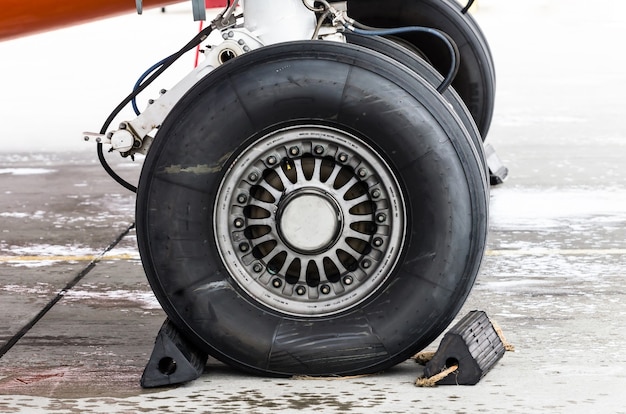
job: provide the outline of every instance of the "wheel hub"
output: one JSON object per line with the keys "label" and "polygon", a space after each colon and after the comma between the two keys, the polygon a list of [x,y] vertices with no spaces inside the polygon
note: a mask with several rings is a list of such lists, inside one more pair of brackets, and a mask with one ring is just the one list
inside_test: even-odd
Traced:
{"label": "wheel hub", "polygon": [[342,226],[343,216],[337,203],[329,196],[314,188],[294,191],[279,207],[278,216],[278,231],[285,244],[293,250],[303,254],[313,254],[325,251],[337,241]]}
{"label": "wheel hub", "polygon": [[282,129],[267,135],[245,148],[228,168],[218,191],[214,216],[217,246],[223,261],[235,281],[243,290],[268,307],[296,316],[321,316],[343,311],[363,301],[381,286],[395,266],[403,245],[405,214],[404,202],[393,172],[382,157],[358,138],[332,128],[306,125]]}

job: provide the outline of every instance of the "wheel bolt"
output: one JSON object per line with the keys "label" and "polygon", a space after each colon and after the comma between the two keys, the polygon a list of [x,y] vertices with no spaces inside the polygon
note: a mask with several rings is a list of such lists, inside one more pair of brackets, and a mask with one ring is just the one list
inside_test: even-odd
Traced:
{"label": "wheel bolt", "polygon": [[237,196],[237,202],[241,204],[246,203],[247,199],[247,195],[245,194],[241,194]]}
{"label": "wheel bolt", "polygon": [[363,260],[363,262],[361,264],[364,269],[367,269],[371,267],[371,261],[369,260]]}
{"label": "wheel bolt", "polygon": [[386,216],[384,213],[378,213],[376,217],[377,222],[381,223],[385,222],[387,217]]}
{"label": "wheel bolt", "polygon": [[254,172],[253,172],[249,174],[248,179],[253,182],[257,181],[259,177],[258,173]]}
{"label": "wheel bolt", "polygon": [[366,177],[368,172],[367,169],[363,168],[362,168],[358,170],[358,173],[359,177],[363,178]]}
{"label": "wheel bolt", "polygon": [[330,293],[331,289],[328,285],[322,285],[320,288],[321,293],[326,295]]}
{"label": "wheel bolt", "polygon": [[272,286],[275,288],[280,288],[282,285],[282,280],[278,278],[274,278],[272,282]]}
{"label": "wheel bolt", "polygon": [[267,159],[267,163],[270,165],[272,165],[276,164],[277,160],[275,156],[269,156]]}
{"label": "wheel bolt", "polygon": [[343,278],[343,283],[346,285],[351,285],[354,281],[353,277],[348,275]]}
{"label": "wheel bolt", "polygon": [[295,290],[296,294],[298,294],[300,296],[304,295],[306,292],[306,290],[304,286],[298,286]]}
{"label": "wheel bolt", "polygon": [[378,237],[373,240],[373,242],[374,246],[379,247],[383,245],[383,239]]}
{"label": "wheel bolt", "polygon": [[298,155],[300,151],[298,147],[294,146],[289,149],[289,154],[293,156],[297,156]]}
{"label": "wheel bolt", "polygon": [[259,273],[263,270],[263,266],[261,264],[257,263],[256,262],[253,266],[253,270],[255,273]]}
{"label": "wheel bolt", "polygon": [[250,247],[249,244],[244,242],[239,245],[239,250],[244,253],[248,251]]}
{"label": "wheel bolt", "polygon": [[324,150],[323,146],[319,145],[318,145],[314,147],[314,150],[315,154],[319,155],[323,154]]}
{"label": "wheel bolt", "polygon": [[241,228],[243,227],[245,223],[244,219],[240,218],[238,218],[234,220],[234,226],[237,228]]}
{"label": "wheel bolt", "polygon": [[348,159],[348,155],[344,153],[340,153],[342,154],[339,154],[338,159],[340,162],[345,163]]}
{"label": "wheel bolt", "polygon": [[378,189],[373,189],[371,192],[371,196],[376,199],[377,197],[378,199],[381,195],[381,191]]}

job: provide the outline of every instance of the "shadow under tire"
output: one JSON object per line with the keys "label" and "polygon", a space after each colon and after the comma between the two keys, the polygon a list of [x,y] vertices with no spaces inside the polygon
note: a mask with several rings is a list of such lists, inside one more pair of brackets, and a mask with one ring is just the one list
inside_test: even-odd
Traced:
{"label": "shadow under tire", "polygon": [[450,107],[429,83],[383,55],[358,46],[318,42],[293,42],[263,48],[233,59],[204,78],[183,97],[164,122],[146,158],[139,182],[136,213],[139,248],[146,275],[165,312],[187,338],[221,361],[249,372],[265,375],[351,375],[378,372],[403,361],[432,342],[455,317],[471,289],[483,256],[487,230],[487,185],[479,156],[466,129]]}

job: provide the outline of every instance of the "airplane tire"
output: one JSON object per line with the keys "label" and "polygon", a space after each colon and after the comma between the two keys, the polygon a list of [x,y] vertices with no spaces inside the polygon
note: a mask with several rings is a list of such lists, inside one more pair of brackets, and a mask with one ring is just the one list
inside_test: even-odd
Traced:
{"label": "airplane tire", "polygon": [[[349,33],[345,33],[347,43],[358,45],[375,51],[383,54],[406,66],[407,70],[412,71],[422,77],[436,88],[441,84],[444,78],[426,61],[419,55],[393,40],[378,36],[372,36]],[[447,88],[442,94],[446,100],[450,103],[469,134],[473,143],[476,148],[483,146],[483,141],[472,116],[461,98],[453,88]],[[486,161],[484,151],[478,150],[476,152],[487,173],[489,171]]]}
{"label": "airplane tire", "polygon": [[[454,0],[385,0],[384,4],[379,0],[348,0],[348,12],[351,17],[363,24],[379,27],[424,26],[438,29],[450,35],[457,45],[461,55],[459,72],[452,84],[469,109],[484,140],[487,135],[491,123],[495,101],[495,70],[492,55],[485,37],[477,23],[469,13],[463,14],[461,5]],[[440,73],[446,74],[450,66],[449,52],[441,42],[430,35],[421,32],[398,35],[415,46]]]}
{"label": "airplane tire", "polygon": [[486,241],[488,188],[482,163],[468,132],[447,102],[427,81],[379,53],[354,45],[311,41],[286,43],[257,49],[230,61],[206,76],[179,101],[162,125],[145,160],[138,187],[136,212],[138,244],[147,279],[166,313],[188,339],[223,362],[252,373],[275,376],[304,375],[351,375],[377,372],[397,364],[431,343],[452,321],[470,292],[481,262]]}

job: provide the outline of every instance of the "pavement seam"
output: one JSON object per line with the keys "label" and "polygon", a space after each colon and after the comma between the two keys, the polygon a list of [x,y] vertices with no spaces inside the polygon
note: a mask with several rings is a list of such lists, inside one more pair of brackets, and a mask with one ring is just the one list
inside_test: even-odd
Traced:
{"label": "pavement seam", "polygon": [[22,327],[18,333],[9,339],[9,341],[0,348],[0,359],[24,336],[64,297],[66,293],[79,283],[105,256],[110,251],[118,245],[129,233],[135,226],[135,223],[132,223],[109,244],[98,256],[94,257],[86,267],[82,270],[57,293],[57,295],[46,304],[32,320]]}

